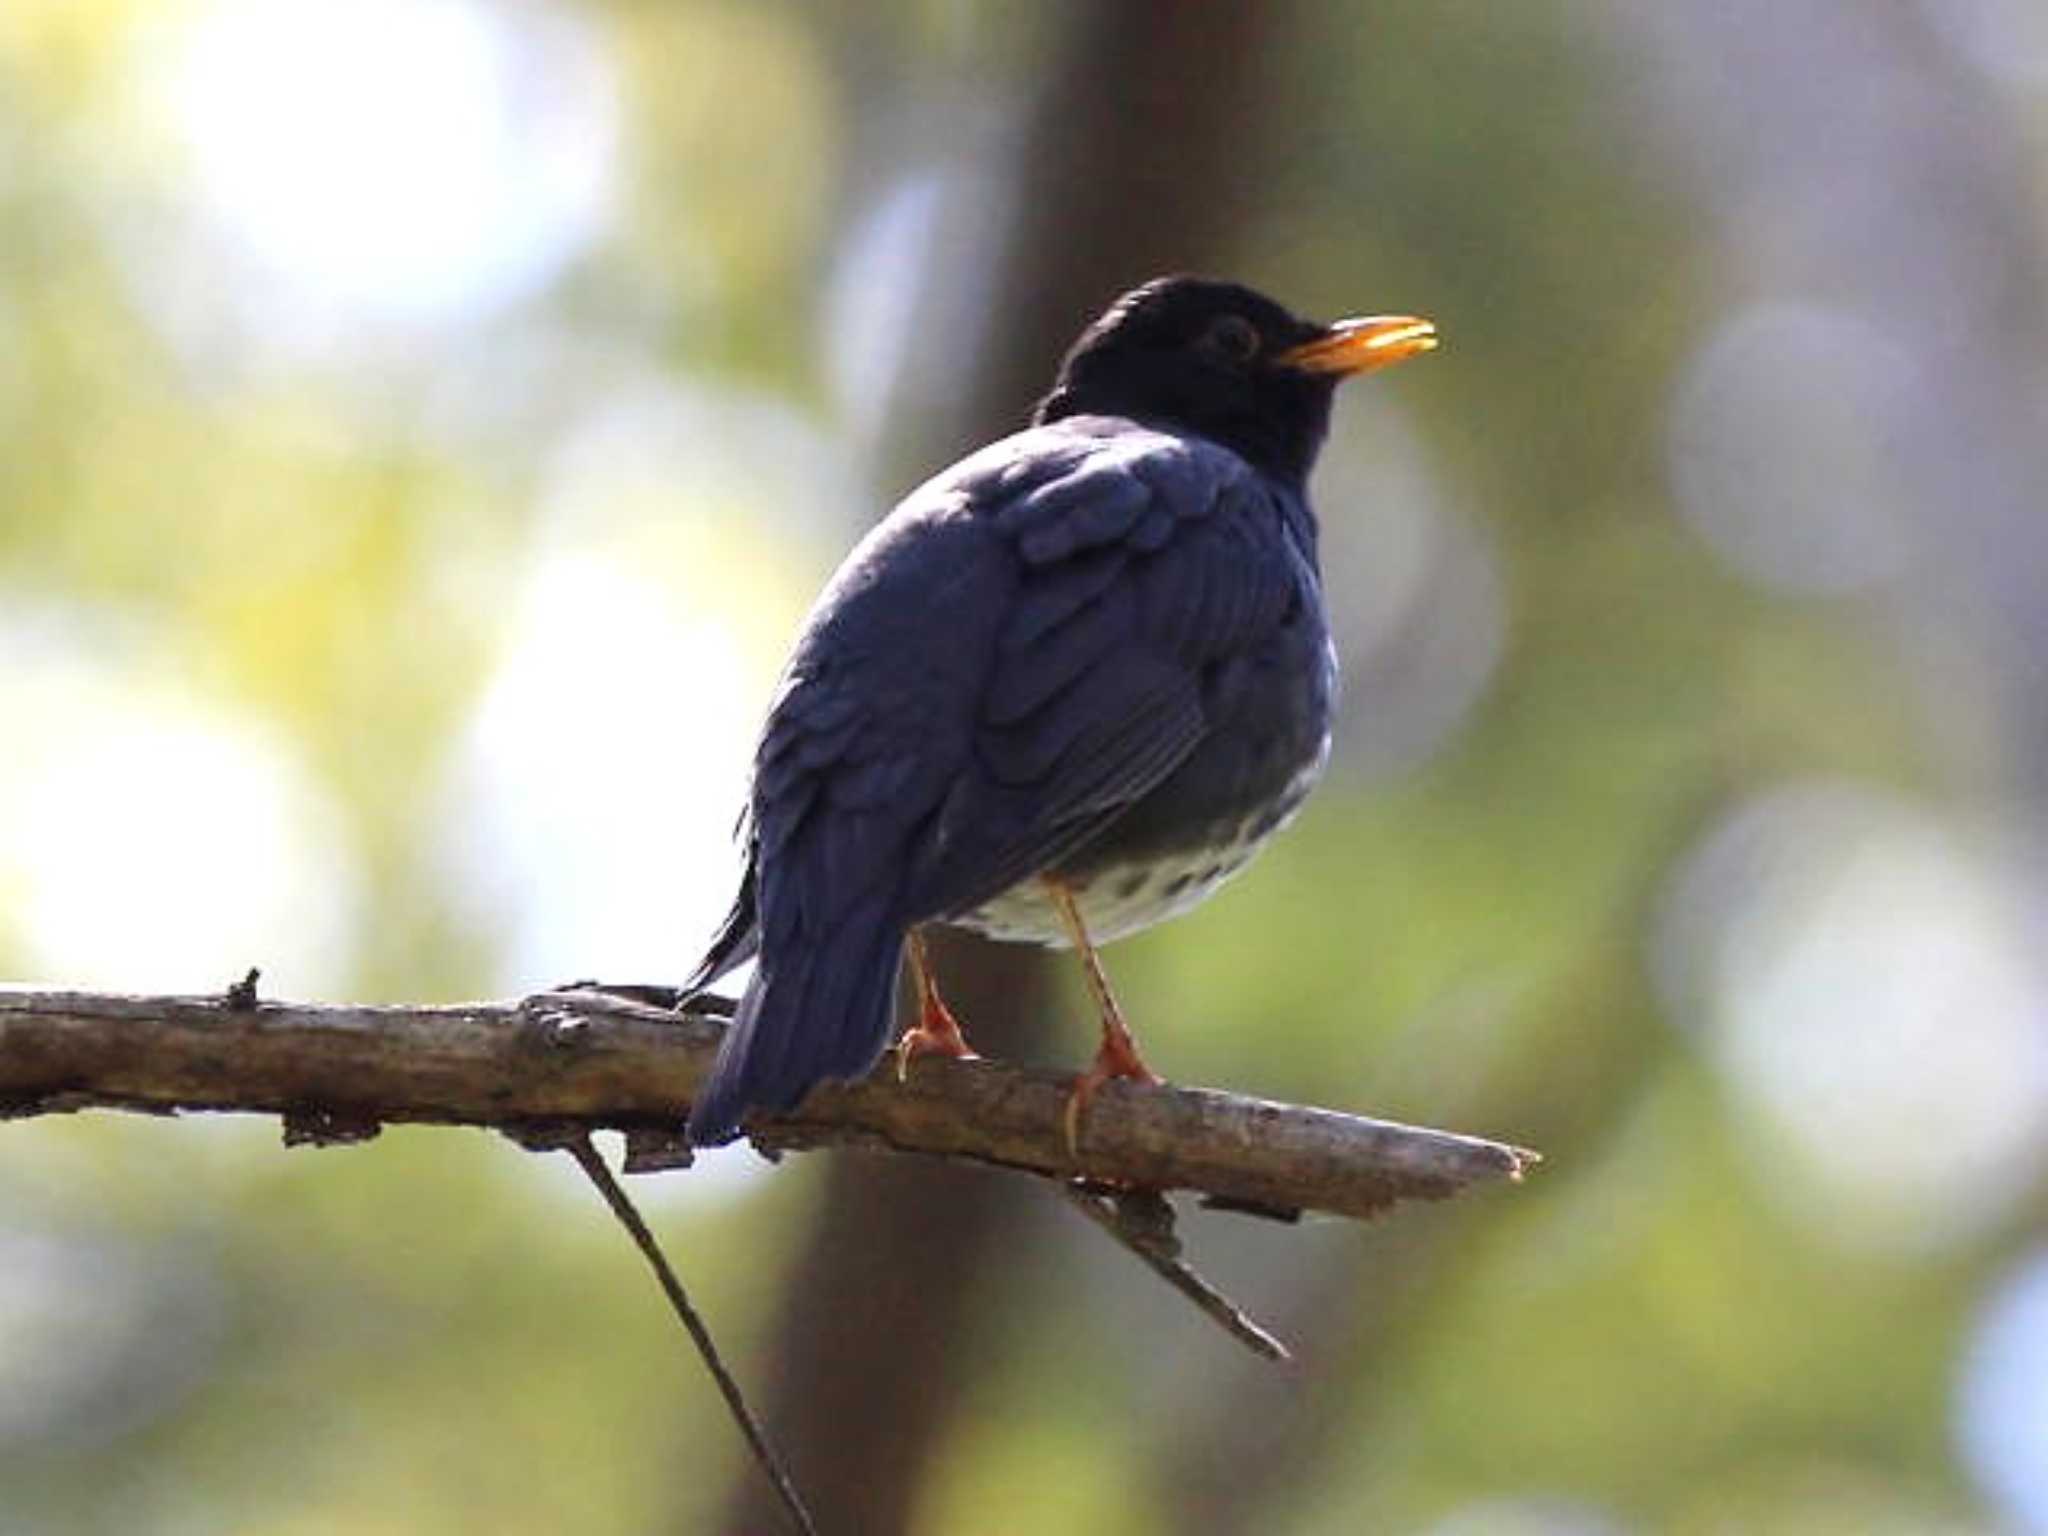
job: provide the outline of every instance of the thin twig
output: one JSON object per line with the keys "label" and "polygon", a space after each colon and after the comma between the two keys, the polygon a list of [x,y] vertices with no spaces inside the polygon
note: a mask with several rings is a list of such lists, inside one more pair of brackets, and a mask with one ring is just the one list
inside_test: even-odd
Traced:
{"label": "thin twig", "polygon": [[1183,1260],[1171,1204],[1156,1190],[1110,1189],[1076,1180],[1060,1186],[1069,1202],[1118,1241],[1228,1333],[1260,1357],[1283,1364],[1292,1358],[1284,1344]]}
{"label": "thin twig", "polygon": [[665,1295],[691,1338],[759,1465],[775,1488],[796,1529],[808,1536],[817,1536],[817,1528],[791,1476],[770,1444],[736,1381],[724,1363],[706,1323],[695,1308],[646,1223],[587,1136],[579,1134],[562,1144],[594,1185],[654,1271]]}

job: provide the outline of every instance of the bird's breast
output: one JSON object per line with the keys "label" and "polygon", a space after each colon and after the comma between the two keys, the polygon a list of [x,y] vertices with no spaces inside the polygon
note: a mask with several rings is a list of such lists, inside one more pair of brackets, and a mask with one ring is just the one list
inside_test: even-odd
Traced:
{"label": "bird's breast", "polygon": [[[1328,734],[1273,794],[1228,817],[1184,828],[1186,839],[1179,844],[1119,837],[1115,828],[1054,871],[1034,875],[950,921],[999,941],[1065,946],[1069,939],[1050,898],[1047,880],[1057,880],[1072,893],[1091,941],[1104,944],[1183,914],[1205,900],[1242,869],[1261,848],[1294,817],[1319,778],[1327,757]],[[1131,814],[1138,817],[1147,807],[1143,803]]]}

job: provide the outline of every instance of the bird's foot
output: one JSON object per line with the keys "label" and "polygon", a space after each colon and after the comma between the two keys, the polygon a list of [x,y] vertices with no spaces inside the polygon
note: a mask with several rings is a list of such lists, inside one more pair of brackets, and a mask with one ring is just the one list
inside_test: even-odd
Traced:
{"label": "bird's foot", "polygon": [[1077,1160],[1081,1119],[1098,1087],[1111,1080],[1129,1080],[1151,1085],[1161,1084],[1164,1080],[1151,1071],[1139,1055],[1133,1038],[1126,1030],[1105,1028],[1102,1042],[1090,1068],[1078,1078],[1069,1093],[1064,1112],[1064,1127],[1069,1154]]}
{"label": "bird's foot", "polygon": [[907,1075],[910,1063],[917,1056],[931,1054],[958,1060],[978,1060],[980,1055],[971,1048],[956,1018],[938,997],[934,989],[927,992],[921,1008],[919,1022],[903,1033],[896,1044],[897,1076],[900,1083]]}
{"label": "bird's foot", "polygon": [[900,1037],[896,1047],[897,1081],[906,1079],[911,1060],[921,1054],[935,1054],[957,1060],[980,1059],[969,1045],[959,1023],[942,998],[932,972],[928,948],[921,930],[911,929],[907,941],[912,975],[918,1003],[919,1022]]}

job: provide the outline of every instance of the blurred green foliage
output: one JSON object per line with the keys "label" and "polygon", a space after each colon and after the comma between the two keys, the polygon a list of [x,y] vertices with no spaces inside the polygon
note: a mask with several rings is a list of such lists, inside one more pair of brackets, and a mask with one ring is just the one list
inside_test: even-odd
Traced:
{"label": "blurred green foliage", "polygon": [[[1541,1146],[1551,1161],[1527,1187],[1359,1231],[1270,1232],[1204,1219],[1195,1242],[1253,1308],[1283,1312],[1306,1362],[1283,1386],[1254,1385],[1226,1347],[1082,1229],[1051,1222],[985,1327],[972,1401],[921,1504],[925,1531],[1175,1531],[1172,1467],[1229,1451],[1234,1396],[1285,1393],[1304,1463],[1268,1490],[1259,1530],[1953,1531],[1995,1528],[1960,1469],[1949,1409],[1973,1309],[1990,1278],[2030,1240],[2026,1200],[1949,1243],[1861,1247],[1783,1196],[1796,1162],[1655,976],[1671,871],[1733,805],[1789,779],[1855,778],[1943,804],[1954,763],[1900,693],[1898,642],[1875,605],[1790,599],[1730,572],[1673,511],[1664,462],[1670,383],[1737,283],[1646,119],[1628,28],[1592,6],[1294,6],[1275,82],[1270,209],[1242,238],[1242,274],[1310,309],[1413,307],[1442,324],[1446,352],[1341,407],[1340,439],[1367,413],[1397,414],[1499,588],[1500,651],[1466,709],[1418,763],[1373,776],[1344,767],[1254,874],[1196,915],[1118,949],[1117,977],[1173,1075],[1455,1126]],[[24,677],[75,651],[115,687],[255,723],[336,813],[360,881],[343,993],[437,999],[538,983],[451,869],[442,825],[472,719],[510,645],[536,552],[600,544],[723,614],[757,700],[807,588],[899,487],[866,467],[893,445],[856,442],[805,496],[667,485],[674,536],[561,520],[549,507],[566,440],[590,396],[658,378],[839,433],[825,294],[856,231],[898,179],[948,166],[1000,182],[999,121],[1029,95],[1061,8],[1027,20],[989,6],[675,3],[570,7],[616,98],[608,222],[543,284],[485,317],[300,353],[270,351],[262,308],[213,320],[201,288],[244,280],[193,262],[182,225],[194,170],[151,83],[207,8],[16,0],[0,13],[0,631],[20,693],[0,679],[8,735],[36,733]],[[409,1130],[358,1150],[284,1154],[270,1129],[94,1120],[0,1132],[0,1502],[9,1532],[710,1529],[739,1456],[620,1237],[568,1175],[482,1136]],[[748,1182],[651,1181],[678,1258],[736,1360],[751,1358],[816,1176],[799,1164]],[[0,974],[48,982],[34,932],[35,872],[0,847]],[[1372,563],[1371,462],[1324,490],[1331,549]],[[537,735],[535,754],[631,749],[637,721],[616,719],[611,749]],[[900,249],[945,267],[945,220]],[[726,825],[730,802],[666,806],[677,820]],[[690,712],[689,677],[648,713]]]}

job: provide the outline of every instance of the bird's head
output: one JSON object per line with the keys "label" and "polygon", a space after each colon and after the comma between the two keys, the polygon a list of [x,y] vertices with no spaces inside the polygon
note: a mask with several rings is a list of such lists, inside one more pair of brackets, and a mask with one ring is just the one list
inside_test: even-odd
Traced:
{"label": "bird's head", "polygon": [[1261,468],[1297,483],[1305,480],[1326,432],[1334,387],[1344,378],[1409,358],[1436,346],[1435,328],[1427,321],[1405,316],[1364,317],[1323,325],[1300,319],[1270,298],[1239,284],[1174,275],[1153,280],[1119,297],[1076,341],[1034,419],[1041,423],[1079,414],[1119,415],[1204,436],[1230,447]]}

